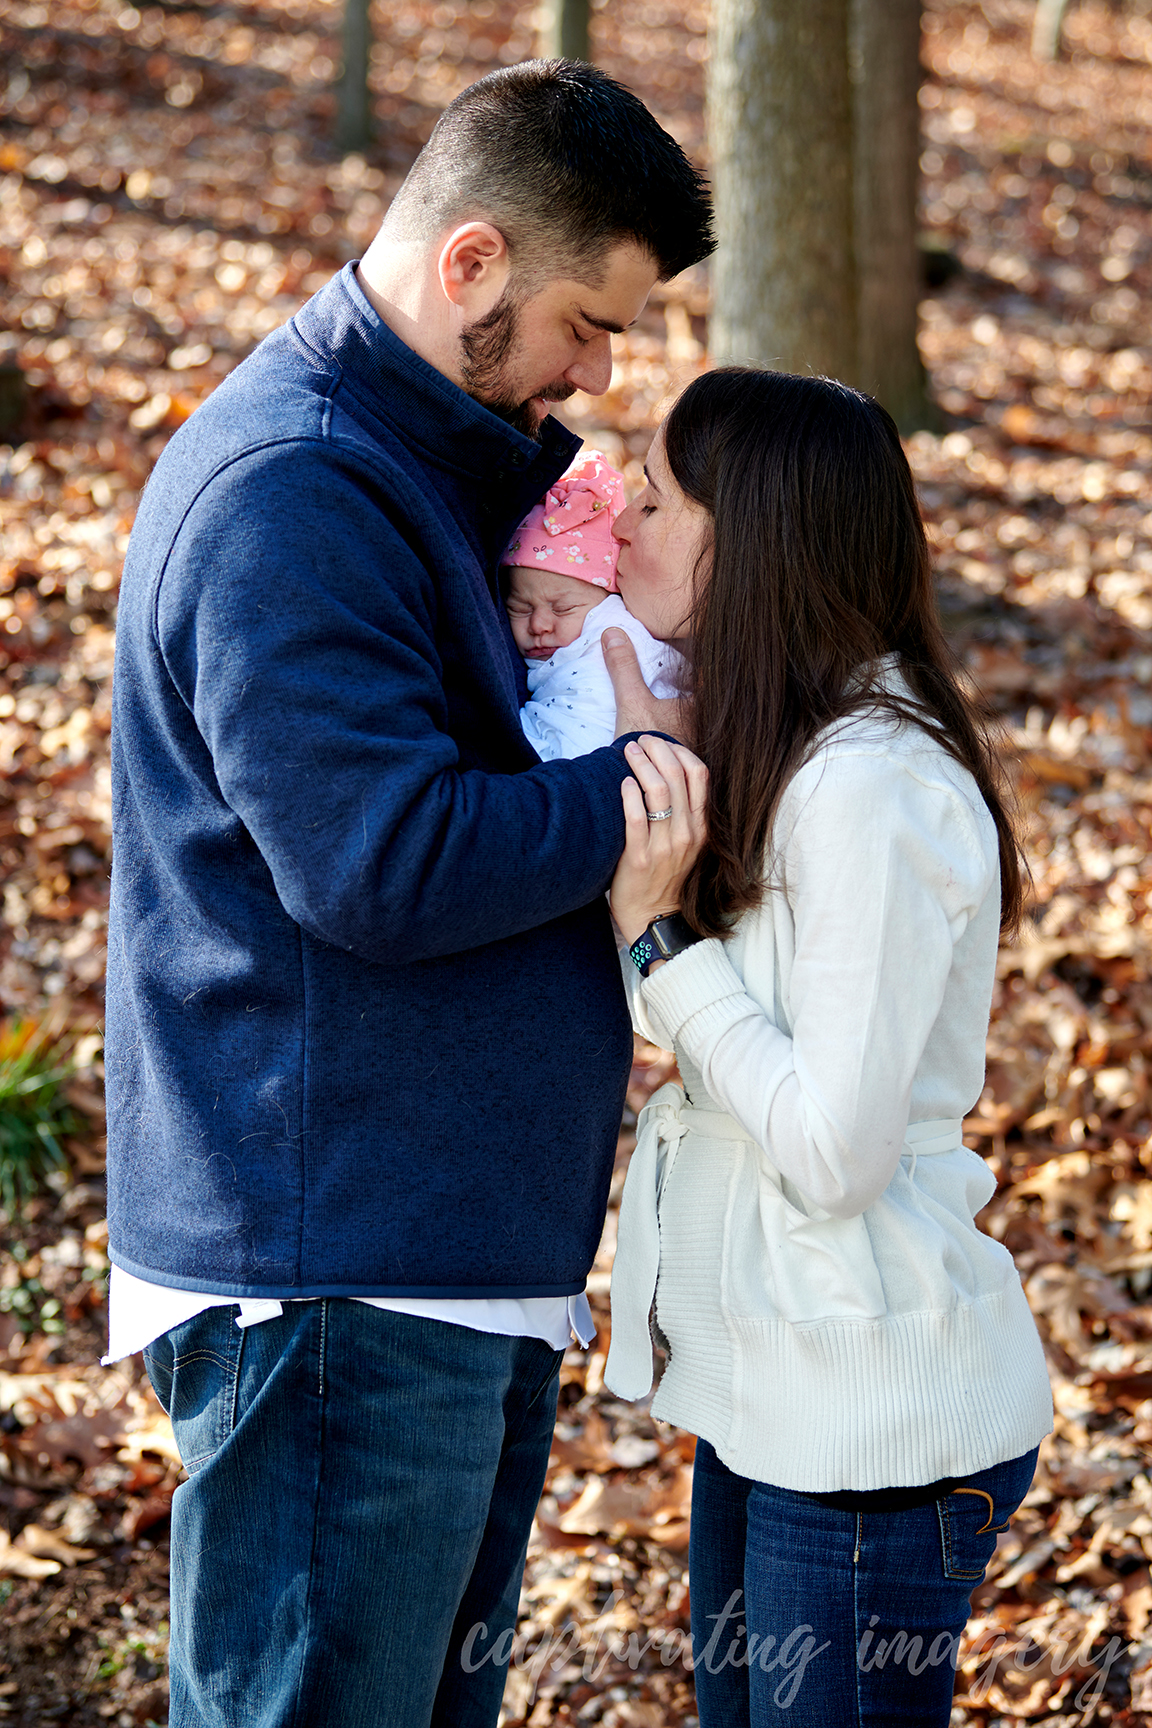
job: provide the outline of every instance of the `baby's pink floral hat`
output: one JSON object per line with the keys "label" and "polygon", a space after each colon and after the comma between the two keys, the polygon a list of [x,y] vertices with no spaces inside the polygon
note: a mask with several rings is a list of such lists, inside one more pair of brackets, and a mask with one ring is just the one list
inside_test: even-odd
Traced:
{"label": "baby's pink floral hat", "polygon": [[544,567],[575,577],[612,592],[618,592],[616,569],[619,546],[612,533],[612,524],[625,505],[622,477],[598,451],[583,452],[521,523],[500,561],[503,566]]}

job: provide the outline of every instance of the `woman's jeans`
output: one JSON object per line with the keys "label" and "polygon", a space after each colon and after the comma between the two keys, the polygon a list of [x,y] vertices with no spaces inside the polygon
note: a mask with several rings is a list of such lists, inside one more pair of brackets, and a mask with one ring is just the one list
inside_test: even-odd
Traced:
{"label": "woman's jeans", "polygon": [[1037,1451],[973,1475],[944,1498],[907,1511],[858,1513],[830,1508],[802,1495],[736,1476],[703,1440],[696,1452],[690,1544],[691,1611],[696,1690],[701,1728],[882,1728],[899,1723],[948,1728],[959,1640],[969,1613],[969,1594],[982,1579],[1000,1533],[1026,1493],[1035,1469]]}
{"label": "woman's jeans", "polygon": [[171,1728],[495,1728],[518,1605],[526,1545],[549,1455],[561,1356],[541,1340],[493,1335],[339,1299],[286,1303],[282,1315],[241,1331],[234,1306],[210,1309],[158,1339],[145,1353],[150,1378],[171,1418],[189,1479],[176,1490],[172,1516]]}

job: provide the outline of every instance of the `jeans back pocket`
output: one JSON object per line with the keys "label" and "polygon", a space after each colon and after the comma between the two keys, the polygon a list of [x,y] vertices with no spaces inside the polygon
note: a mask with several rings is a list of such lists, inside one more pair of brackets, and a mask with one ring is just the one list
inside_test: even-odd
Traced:
{"label": "jeans back pocket", "polygon": [[940,1530],[944,1576],[954,1579],[980,1582],[994,1553],[999,1535],[1008,1528],[1010,1518],[1029,1489],[1038,1453],[1034,1451],[972,1475],[967,1481],[936,1501]]}

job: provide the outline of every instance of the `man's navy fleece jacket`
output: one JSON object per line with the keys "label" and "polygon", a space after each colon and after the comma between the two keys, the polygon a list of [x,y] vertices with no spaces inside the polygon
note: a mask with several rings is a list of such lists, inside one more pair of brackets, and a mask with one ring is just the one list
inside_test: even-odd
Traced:
{"label": "man's navy fleece jacket", "polygon": [[151,1282],[222,1295],[419,1294],[453,1296],[566,1294],[582,1289],[602,1226],[632,1042],[604,894],[624,839],[619,785],[629,770],[618,747],[542,766],[519,727],[525,674],[495,588],[495,561],[520,519],[565,467],[578,444],[551,419],[538,446],[478,405],[400,342],[368,306],[350,266],[229,377],[169,444],[145,492],[126,564],[119,615],[113,733],[115,835],[107,1024],[111,1259]]}

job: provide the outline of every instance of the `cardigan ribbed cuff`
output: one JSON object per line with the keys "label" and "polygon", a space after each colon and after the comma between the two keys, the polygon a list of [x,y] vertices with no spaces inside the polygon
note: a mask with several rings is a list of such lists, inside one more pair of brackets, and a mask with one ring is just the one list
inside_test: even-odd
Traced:
{"label": "cardigan ribbed cuff", "polygon": [[[688,1021],[704,1015],[717,1015],[708,1021],[718,1029],[729,1023],[746,1017],[748,1011],[761,1012],[747,995],[744,984],[731,962],[720,939],[710,938],[695,944],[662,965],[649,975],[642,987],[646,1002],[677,1041]],[[732,1012],[733,998],[742,998],[746,1005]]]}

